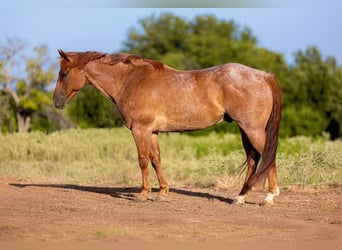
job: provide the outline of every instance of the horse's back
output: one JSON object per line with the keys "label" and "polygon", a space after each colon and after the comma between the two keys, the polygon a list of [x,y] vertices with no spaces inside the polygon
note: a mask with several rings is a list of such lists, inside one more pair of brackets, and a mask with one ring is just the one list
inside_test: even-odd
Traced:
{"label": "horse's back", "polygon": [[272,75],[262,70],[256,69],[242,64],[236,63],[229,63],[223,65],[217,69],[219,72],[220,77],[225,81],[225,84],[230,84],[235,86],[239,86],[244,87],[242,86],[250,87],[254,85],[267,85],[265,77],[266,78]]}

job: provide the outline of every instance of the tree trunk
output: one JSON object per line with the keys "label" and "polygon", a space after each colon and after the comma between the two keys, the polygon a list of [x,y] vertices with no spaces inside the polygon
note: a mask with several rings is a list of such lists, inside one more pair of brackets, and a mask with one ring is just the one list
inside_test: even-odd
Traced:
{"label": "tree trunk", "polygon": [[21,112],[17,112],[17,118],[18,132],[21,133],[29,132],[29,131],[31,127],[31,117],[20,113]]}

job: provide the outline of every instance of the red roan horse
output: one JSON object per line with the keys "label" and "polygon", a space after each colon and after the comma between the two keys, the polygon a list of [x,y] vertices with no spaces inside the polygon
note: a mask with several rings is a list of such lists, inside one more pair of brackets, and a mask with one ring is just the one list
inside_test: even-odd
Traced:
{"label": "red roan horse", "polygon": [[[66,104],[86,84],[92,85],[116,104],[122,116],[125,126],[131,130],[135,141],[138,153],[138,159],[142,174],[142,188],[137,200],[145,201],[151,191],[148,166],[150,160],[157,175],[160,187],[160,191],[155,200],[166,200],[166,196],[169,190],[169,186],[162,172],[159,146],[158,141],[158,132],[189,131],[203,129],[223,121],[236,121],[240,129],[243,144],[246,154],[247,173],[243,187],[238,196],[234,199],[234,203],[245,203],[245,197],[256,184],[263,183],[268,176],[268,193],[262,204],[273,204],[273,197],[280,194],[277,184],[276,161],[276,154],[282,106],[282,99],[280,87],[275,77],[271,74],[236,63],[231,63],[206,69],[185,71],[177,70],[154,60],[145,59],[138,56],[124,53],[110,54],[96,52],[66,53],[59,49],[60,61],[60,70],[53,98],[55,107],[62,109]],[[262,159],[258,167],[260,158]]]}

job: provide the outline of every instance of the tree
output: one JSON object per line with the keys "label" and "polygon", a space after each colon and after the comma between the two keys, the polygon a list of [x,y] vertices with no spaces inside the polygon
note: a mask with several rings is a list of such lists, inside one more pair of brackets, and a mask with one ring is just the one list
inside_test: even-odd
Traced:
{"label": "tree", "polygon": [[55,69],[47,56],[47,48],[44,46],[35,47],[34,50],[35,57],[26,59],[26,63],[25,67],[26,77],[20,75],[23,74],[14,71],[20,69],[16,60],[19,56],[25,45],[21,39],[9,38],[6,45],[1,45],[0,48],[0,81],[1,91],[9,96],[13,100],[14,106],[14,111],[16,115],[17,129],[20,132],[26,132],[30,130],[31,126],[31,119],[33,114],[37,111],[42,109],[45,105],[50,103],[51,101],[47,94],[46,88],[50,85],[55,77]]}
{"label": "tree", "polygon": [[10,132],[11,133],[15,131],[16,129],[15,113],[13,112],[15,105],[10,95],[5,92],[2,90],[0,90],[0,129],[2,133],[6,133]]}
{"label": "tree", "polygon": [[284,58],[282,54],[272,52],[266,49],[257,47],[257,38],[253,35],[251,30],[247,27],[242,28],[232,21],[221,20],[212,15],[202,16],[197,16],[192,20],[188,21],[172,14],[165,13],[158,16],[153,15],[139,21],[140,27],[130,29],[127,40],[123,42],[123,50],[132,53],[138,54],[144,57],[157,59],[173,67],[180,69],[191,69],[202,68],[232,62],[238,62],[242,63],[276,73],[279,73],[287,68]]}
{"label": "tree", "polygon": [[324,59],[317,47],[309,47],[304,51],[299,50],[295,55],[295,64],[290,70],[289,78],[287,84],[283,86],[284,98],[284,121],[290,123],[294,121],[293,126],[286,126],[290,130],[286,132],[293,135],[297,134],[318,135],[325,131],[329,132],[331,139],[337,138],[340,134],[339,128],[342,123],[342,68],[337,65],[335,58],[331,57]]}
{"label": "tree", "polygon": [[128,39],[123,42],[123,50],[135,54],[148,58],[156,59],[176,68],[181,69],[198,68],[199,66],[192,57],[187,57],[190,55],[184,52],[187,48],[188,37],[191,30],[190,23],[179,17],[167,13],[160,16],[153,15],[148,18],[141,19],[139,22],[140,28],[131,28],[128,35]]}

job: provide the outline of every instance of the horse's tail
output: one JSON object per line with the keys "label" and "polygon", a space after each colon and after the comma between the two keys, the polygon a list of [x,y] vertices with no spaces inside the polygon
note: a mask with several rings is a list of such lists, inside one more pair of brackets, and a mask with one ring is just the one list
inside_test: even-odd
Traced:
{"label": "horse's tail", "polygon": [[253,186],[258,183],[264,182],[268,175],[269,171],[273,164],[275,164],[276,158],[276,152],[278,144],[278,139],[280,123],[281,119],[282,107],[282,95],[281,91],[280,86],[275,76],[271,75],[265,76],[265,78],[272,92],[273,98],[273,104],[271,113],[265,130],[266,132],[266,141],[265,145],[264,150],[261,156],[262,160],[258,168],[256,173],[249,178],[247,182],[247,186],[251,188]]}

